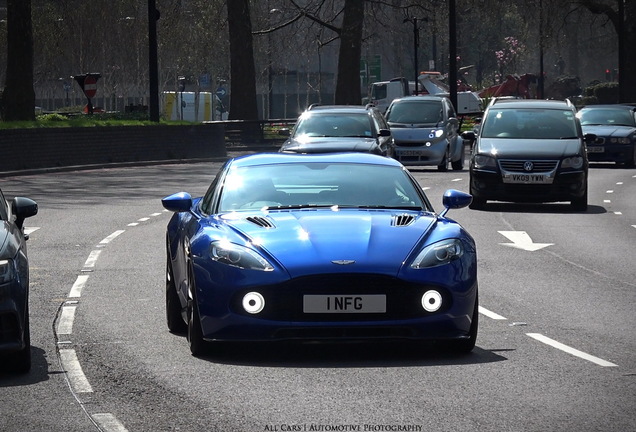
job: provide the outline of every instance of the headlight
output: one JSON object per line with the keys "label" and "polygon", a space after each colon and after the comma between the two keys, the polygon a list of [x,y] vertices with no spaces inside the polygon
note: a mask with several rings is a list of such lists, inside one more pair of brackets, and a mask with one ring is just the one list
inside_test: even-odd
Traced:
{"label": "headlight", "polygon": [[9,282],[15,278],[15,273],[13,260],[0,260],[0,283],[5,283]]}
{"label": "headlight", "polygon": [[579,156],[573,156],[575,157],[570,157],[563,159],[562,164],[561,163],[562,168],[569,168],[578,169],[582,168],[584,160],[583,157]]}
{"label": "headlight", "polygon": [[474,156],[474,169],[485,169],[496,170],[496,162],[494,158],[486,155],[479,154]]}
{"label": "headlight", "polygon": [[628,144],[630,143],[630,139],[627,137],[623,137],[619,138],[611,138],[610,141],[613,144]]}
{"label": "headlight", "polygon": [[420,252],[412,263],[410,267],[414,269],[418,269],[429,268],[447,264],[461,257],[464,252],[464,247],[462,241],[458,239],[448,239],[429,245]]}
{"label": "headlight", "polygon": [[218,262],[239,268],[246,269],[264,271],[271,271],[275,268],[269,262],[255,251],[245,247],[225,241],[216,241],[211,243],[210,248],[210,258]]}
{"label": "headlight", "polygon": [[442,137],[445,133],[446,132],[442,129],[437,129],[439,130],[432,131],[431,134],[435,134],[433,135],[437,138]]}

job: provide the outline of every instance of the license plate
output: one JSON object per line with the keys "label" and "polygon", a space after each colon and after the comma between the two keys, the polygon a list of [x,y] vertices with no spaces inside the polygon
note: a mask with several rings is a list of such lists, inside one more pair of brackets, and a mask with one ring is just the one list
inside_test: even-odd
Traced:
{"label": "license plate", "polygon": [[386,313],[386,295],[303,295],[303,313]]}
{"label": "license plate", "polygon": [[603,153],[604,151],[604,147],[600,146],[591,146],[587,147],[587,152],[590,153]]}
{"label": "license plate", "polygon": [[418,156],[422,155],[422,152],[417,150],[403,150],[398,152],[399,156]]}
{"label": "license plate", "polygon": [[503,177],[503,182],[506,183],[529,184],[550,184],[554,181],[550,176],[542,174],[505,174]]}

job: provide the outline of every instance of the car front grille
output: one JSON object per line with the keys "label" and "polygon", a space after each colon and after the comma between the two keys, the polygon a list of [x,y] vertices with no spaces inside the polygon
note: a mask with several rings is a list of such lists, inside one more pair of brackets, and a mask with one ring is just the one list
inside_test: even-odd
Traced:
{"label": "car front grille", "polygon": [[[555,170],[558,164],[559,160],[535,160],[527,159],[509,160],[505,159],[503,160],[499,160],[499,162],[501,169],[508,172],[549,172]],[[528,162],[532,163],[532,171],[527,171],[525,168]]]}

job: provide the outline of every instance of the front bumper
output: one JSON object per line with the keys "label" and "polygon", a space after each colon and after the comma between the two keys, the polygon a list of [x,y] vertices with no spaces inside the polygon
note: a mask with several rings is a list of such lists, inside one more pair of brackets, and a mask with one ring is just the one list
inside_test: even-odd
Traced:
{"label": "front bumper", "polygon": [[551,184],[528,184],[504,183],[501,174],[497,172],[470,169],[470,188],[472,196],[484,199],[514,202],[549,202],[570,201],[584,196],[587,189],[587,173],[583,171],[564,172],[556,174]]}
{"label": "front bumper", "polygon": [[393,157],[404,165],[429,165],[436,166],[441,164],[445,157],[448,145],[446,140],[428,143],[404,143],[396,142],[393,152]]}
{"label": "front bumper", "polygon": [[588,146],[587,156],[590,162],[605,162],[628,163],[634,160],[634,151],[636,151],[635,145],[631,144],[607,144],[603,145],[594,145]]}
{"label": "front bumper", "polygon": [[[457,290],[437,285],[407,283],[398,279],[381,275],[350,275],[343,281],[342,275],[316,275],[274,285],[227,290],[216,290],[212,293],[205,289],[197,289],[199,311],[205,340],[232,341],[330,340],[406,339],[423,340],[443,340],[468,338],[477,294],[476,277],[463,284],[462,288]],[[316,295],[386,295],[386,313],[303,313],[303,296]],[[242,300],[248,292],[257,292],[264,298],[265,306],[260,313],[250,314],[242,307]],[[426,312],[422,306],[422,295],[429,290],[436,290],[442,295],[442,305],[437,312]]]}

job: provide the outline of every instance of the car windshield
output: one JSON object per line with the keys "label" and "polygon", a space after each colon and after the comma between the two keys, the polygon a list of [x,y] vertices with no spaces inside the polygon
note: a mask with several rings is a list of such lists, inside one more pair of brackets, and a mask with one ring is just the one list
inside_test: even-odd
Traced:
{"label": "car windshield", "polygon": [[304,115],[300,118],[294,134],[295,138],[306,137],[373,137],[373,132],[367,111],[359,113],[311,113]]}
{"label": "car windshield", "polygon": [[423,201],[414,184],[403,168],[364,164],[310,162],[300,163],[276,164],[252,167],[234,168],[229,171],[222,186],[219,208],[219,212],[261,209],[265,207],[272,209],[290,209],[312,207],[344,207],[422,209],[428,210],[427,203]]}
{"label": "car windshield", "polygon": [[603,125],[626,126],[636,127],[636,122],[633,111],[626,109],[604,108],[583,108],[577,115],[580,120],[582,125]]}
{"label": "car windshield", "polygon": [[419,124],[435,125],[443,120],[442,113],[442,106],[441,102],[435,101],[401,101],[393,105],[387,114],[387,122],[392,123]]}
{"label": "car windshield", "polygon": [[544,139],[558,139],[577,138],[578,134],[574,113],[570,110],[548,109],[536,109],[504,108],[500,109],[490,109],[486,119],[483,123],[481,137],[487,138]]}

